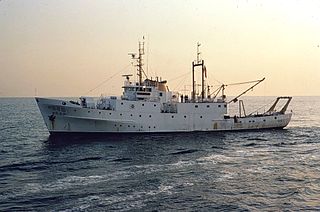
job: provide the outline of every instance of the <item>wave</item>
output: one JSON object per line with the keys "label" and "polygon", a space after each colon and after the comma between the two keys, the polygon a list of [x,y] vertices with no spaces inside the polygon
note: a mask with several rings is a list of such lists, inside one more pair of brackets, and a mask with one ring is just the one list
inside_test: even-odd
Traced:
{"label": "wave", "polygon": [[195,149],[191,149],[189,150],[184,150],[172,153],[169,154],[171,155],[175,155],[188,154],[193,153],[199,151]]}

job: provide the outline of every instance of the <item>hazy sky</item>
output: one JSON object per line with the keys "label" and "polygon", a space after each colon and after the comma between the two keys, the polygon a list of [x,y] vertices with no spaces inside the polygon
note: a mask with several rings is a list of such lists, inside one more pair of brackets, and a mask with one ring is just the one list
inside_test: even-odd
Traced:
{"label": "hazy sky", "polygon": [[[111,1],[103,0],[0,0],[0,96],[32,96],[36,94],[40,96],[70,96],[110,94],[120,94],[123,81],[121,74],[133,73],[134,69],[129,66],[130,62],[129,52],[137,52],[138,42],[145,35],[148,46],[148,75],[153,76],[157,75],[169,80],[168,86],[172,89],[184,90],[183,84],[190,85],[191,81],[191,71],[191,62],[196,58],[196,43],[201,42],[202,57],[205,61],[209,75],[208,81],[216,87],[220,82],[229,83],[258,79],[266,77],[266,81],[250,95],[320,95],[320,0],[275,0],[255,1],[249,0],[210,0],[206,1],[198,0],[128,0],[124,1],[118,0]],[[108,79],[107,83],[88,93],[93,88]],[[241,88],[230,88],[230,94]],[[111,77],[122,70],[117,76]]]}

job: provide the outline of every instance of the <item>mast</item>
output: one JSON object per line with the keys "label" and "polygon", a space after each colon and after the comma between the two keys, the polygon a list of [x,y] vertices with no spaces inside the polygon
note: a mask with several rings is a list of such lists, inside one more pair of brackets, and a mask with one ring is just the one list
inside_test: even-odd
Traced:
{"label": "mast", "polygon": [[195,67],[200,66],[201,66],[201,68],[202,74],[201,72],[202,80],[201,85],[202,89],[201,94],[202,101],[204,100],[205,94],[205,87],[204,82],[205,74],[206,70],[204,64],[204,60],[201,60],[200,57],[201,51],[200,53],[199,48],[201,45],[198,41],[197,46],[197,60],[192,62],[192,101],[194,102],[196,101],[195,94],[195,78],[194,74],[195,70]]}
{"label": "mast", "polygon": [[138,58],[136,54],[137,53],[129,53],[129,56],[130,54],[132,59],[137,61],[137,65],[134,65],[138,67],[137,70],[137,75],[139,78],[139,84],[141,87],[142,83],[142,76],[143,74],[147,77],[144,71],[143,70],[143,55],[145,54],[144,47],[144,37],[143,35],[143,40],[141,43],[139,40],[139,47]]}
{"label": "mast", "polygon": [[143,63],[144,47],[144,38],[143,36],[143,41],[141,42],[139,42],[139,57],[137,58],[138,64],[138,71],[139,81],[139,85],[142,85],[142,77],[143,67]]}

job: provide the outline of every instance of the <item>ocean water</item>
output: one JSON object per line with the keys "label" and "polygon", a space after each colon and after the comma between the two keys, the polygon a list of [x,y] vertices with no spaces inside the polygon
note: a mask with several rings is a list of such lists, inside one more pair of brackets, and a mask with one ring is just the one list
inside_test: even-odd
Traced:
{"label": "ocean water", "polygon": [[[222,211],[239,211],[320,210],[320,97],[294,97],[290,109],[294,114],[288,127],[283,130],[273,130],[245,132],[210,133],[190,133],[92,137],[54,138],[50,137],[33,98],[0,98],[0,211],[14,211],[18,210],[37,211],[149,211],[153,210]],[[247,97],[248,114],[252,106],[259,106],[269,102],[274,98],[266,97]]]}

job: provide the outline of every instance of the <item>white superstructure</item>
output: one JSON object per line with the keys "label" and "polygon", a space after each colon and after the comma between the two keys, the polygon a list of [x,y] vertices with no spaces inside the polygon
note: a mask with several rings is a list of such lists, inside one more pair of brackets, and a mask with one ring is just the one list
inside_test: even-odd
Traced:
{"label": "white superstructure", "polygon": [[[230,117],[228,114],[228,104],[231,102],[236,102],[243,93],[227,103],[224,89],[225,85],[222,85],[215,95],[210,95],[209,88],[205,90],[204,79],[206,74],[206,70],[203,60],[199,60],[199,53],[197,53],[197,60],[192,63],[192,88],[191,97],[170,91],[167,85],[167,81],[156,79],[152,80],[147,78],[143,80],[143,68],[142,57],[144,54],[144,44],[142,41],[139,45],[139,55],[131,54],[133,59],[137,61],[139,82],[134,82],[130,80],[130,75],[124,75],[125,79],[122,97],[101,97],[96,101],[91,97],[80,97],[80,101],[78,102],[44,98],[36,98],[36,100],[46,125],[50,133],[128,133],[173,132],[213,131],[249,130],[254,129],[283,128],[288,125],[291,118],[292,113],[286,113],[286,110],[291,100],[291,97],[278,97],[274,105],[266,112],[262,114],[249,115],[245,115],[242,101],[240,100],[239,108],[241,114]],[[201,91],[199,97],[195,92],[194,69],[201,65],[202,75]],[[288,99],[282,110],[275,111],[275,106],[280,99]],[[256,84],[248,89],[249,90],[265,79],[258,80]],[[221,97],[217,98],[218,92],[221,92]]]}

